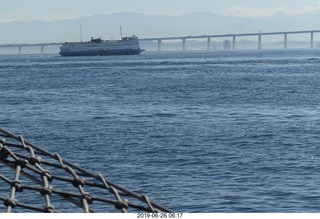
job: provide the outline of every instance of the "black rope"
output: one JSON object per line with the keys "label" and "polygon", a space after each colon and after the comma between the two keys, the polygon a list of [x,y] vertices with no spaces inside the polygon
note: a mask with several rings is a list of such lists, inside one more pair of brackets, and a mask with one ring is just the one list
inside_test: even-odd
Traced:
{"label": "black rope", "polygon": [[[8,169],[2,173],[3,168],[0,168],[0,182],[2,181],[0,189],[0,198],[7,212],[11,212],[25,209],[37,212],[62,212],[66,209],[56,209],[56,206],[60,204],[56,201],[63,199],[69,202],[73,206],[77,206],[77,209],[82,208],[83,212],[96,212],[95,208],[101,206],[105,209],[110,208],[110,210],[123,212],[134,211],[159,212],[171,212],[171,211],[153,202],[146,196],[135,193],[109,181],[100,174],[93,173],[65,160],[58,154],[52,154],[41,148],[27,141],[21,136],[15,135],[7,131],[0,128],[0,166],[9,167],[9,170],[15,171],[12,179],[12,173],[6,175]],[[27,193],[33,195],[29,199],[44,200],[41,206],[24,201],[19,201],[22,199],[20,194]],[[103,196],[110,193],[110,199]],[[9,189],[9,193],[4,191],[4,188]],[[65,190],[73,190],[71,191],[62,191],[61,187]],[[73,213],[79,211],[72,209]]]}

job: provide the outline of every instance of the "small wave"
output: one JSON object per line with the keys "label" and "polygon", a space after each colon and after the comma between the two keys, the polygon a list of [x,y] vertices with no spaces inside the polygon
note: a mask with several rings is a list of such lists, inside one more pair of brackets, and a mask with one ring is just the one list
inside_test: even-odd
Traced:
{"label": "small wave", "polygon": [[169,113],[155,113],[154,116],[161,117],[175,117],[176,115],[177,114]]}
{"label": "small wave", "polygon": [[320,61],[320,58],[309,58],[308,61]]}

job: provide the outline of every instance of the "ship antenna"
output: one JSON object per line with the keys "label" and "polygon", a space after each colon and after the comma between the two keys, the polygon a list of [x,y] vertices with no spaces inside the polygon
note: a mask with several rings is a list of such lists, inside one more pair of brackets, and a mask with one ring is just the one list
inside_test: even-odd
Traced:
{"label": "ship antenna", "polygon": [[122,27],[120,25],[120,32],[121,40],[123,38],[122,35]]}

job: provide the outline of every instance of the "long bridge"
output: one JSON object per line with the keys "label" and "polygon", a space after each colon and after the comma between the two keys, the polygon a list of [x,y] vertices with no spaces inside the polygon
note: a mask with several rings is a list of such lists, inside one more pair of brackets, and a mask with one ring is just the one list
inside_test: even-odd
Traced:
{"label": "long bridge", "polygon": [[4,44],[0,45],[0,49],[3,48],[11,48],[13,47],[18,48],[18,53],[21,54],[22,52],[22,47],[40,47],[40,53],[44,53],[45,51],[45,46],[59,46],[63,44],[64,43],[37,43],[33,44]]}
{"label": "long bridge", "polygon": [[[144,38],[139,39],[139,41],[158,41],[158,51],[162,50],[162,41],[178,40],[182,40],[182,50],[186,50],[186,46],[187,40],[194,39],[205,39],[207,44],[207,50],[211,50],[211,43],[212,39],[221,38],[231,38],[232,40],[231,48],[235,50],[237,46],[237,37],[257,36],[257,49],[260,50],[262,49],[262,40],[263,36],[279,35],[283,35],[283,48],[288,48],[288,35],[305,34],[309,34],[310,48],[315,48],[315,39],[314,35],[317,33],[320,33],[320,30],[306,30],[302,31],[296,31],[274,32],[264,32],[248,33],[230,34],[210,35],[188,36],[166,37]],[[40,47],[40,53],[44,53],[45,49],[45,46],[58,46],[64,43],[37,43],[35,44],[6,44],[0,45],[0,49],[3,48],[7,48],[14,47],[18,48],[18,54],[22,53],[22,47]]]}
{"label": "long bridge", "polygon": [[315,47],[314,38],[315,33],[320,33],[320,30],[307,30],[303,31],[298,31],[276,32],[266,32],[248,33],[232,34],[210,35],[193,36],[171,37],[147,38],[138,39],[141,41],[157,41],[158,43],[158,51],[161,51],[162,42],[166,40],[182,40],[182,50],[186,50],[186,43],[187,39],[206,39],[207,41],[207,50],[210,50],[211,40],[214,38],[232,38],[232,49],[236,49],[237,41],[236,42],[237,37],[256,36],[258,39],[257,48],[258,50],[262,49],[262,36],[279,35],[283,35],[283,48],[288,48],[288,35],[295,34],[310,34],[310,48],[314,48]]}

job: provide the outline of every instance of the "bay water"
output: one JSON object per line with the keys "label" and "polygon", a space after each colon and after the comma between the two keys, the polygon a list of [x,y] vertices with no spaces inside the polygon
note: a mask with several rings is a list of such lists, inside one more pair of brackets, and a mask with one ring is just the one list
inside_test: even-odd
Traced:
{"label": "bay water", "polygon": [[135,192],[148,195],[155,202],[177,212],[320,212],[320,49],[306,50],[262,50],[171,52],[145,52],[138,56],[80,57],[61,57],[57,55],[0,55],[0,127],[14,133],[23,135],[25,139],[86,169],[102,174],[109,180]]}

